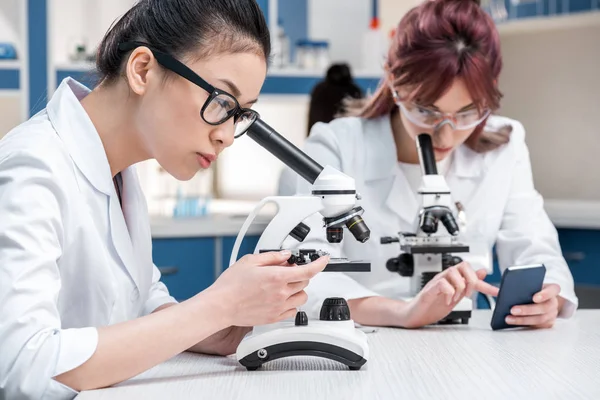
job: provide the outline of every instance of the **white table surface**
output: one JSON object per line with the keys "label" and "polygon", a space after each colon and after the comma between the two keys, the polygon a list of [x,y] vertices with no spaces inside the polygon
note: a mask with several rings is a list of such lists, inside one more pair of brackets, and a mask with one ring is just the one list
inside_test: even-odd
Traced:
{"label": "white table surface", "polygon": [[551,330],[519,330],[492,332],[489,327],[490,311],[475,311],[469,326],[435,326],[417,330],[383,329],[369,334],[371,355],[366,365],[359,371],[350,371],[340,364],[316,358],[298,357],[278,360],[265,364],[261,370],[248,372],[231,357],[216,357],[184,353],[128,381],[111,388],[81,393],[78,398],[85,400],[110,399],[283,399],[287,400],[300,399],[482,399],[600,399],[600,310],[579,310],[571,320],[560,320]]}

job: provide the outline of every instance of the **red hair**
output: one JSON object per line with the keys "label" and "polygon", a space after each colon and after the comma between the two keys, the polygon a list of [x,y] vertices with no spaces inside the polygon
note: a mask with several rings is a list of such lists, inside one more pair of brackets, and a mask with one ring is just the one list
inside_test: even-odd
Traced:
{"label": "red hair", "polygon": [[[502,68],[502,61],[499,35],[492,19],[480,6],[478,0],[428,0],[408,12],[402,19],[397,27],[390,47],[386,64],[387,69],[393,78],[393,82],[389,82],[387,76],[383,79],[375,93],[358,112],[358,116],[365,118],[377,118],[391,113],[396,107],[390,88],[390,83],[394,88],[407,87],[411,93],[411,99],[422,105],[431,105],[449,89],[455,78],[463,78],[476,106],[480,109],[489,108],[493,111],[498,109],[502,95],[497,87],[497,81]],[[485,125],[485,121],[474,130],[467,143],[474,147]]]}

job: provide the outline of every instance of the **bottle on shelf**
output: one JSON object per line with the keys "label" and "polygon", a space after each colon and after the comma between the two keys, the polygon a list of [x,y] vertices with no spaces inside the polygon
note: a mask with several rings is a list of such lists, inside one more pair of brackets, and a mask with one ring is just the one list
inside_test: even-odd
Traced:
{"label": "bottle on shelf", "polygon": [[289,66],[290,62],[290,43],[289,38],[286,33],[283,26],[283,21],[279,19],[273,42],[273,66],[276,68],[285,68]]}

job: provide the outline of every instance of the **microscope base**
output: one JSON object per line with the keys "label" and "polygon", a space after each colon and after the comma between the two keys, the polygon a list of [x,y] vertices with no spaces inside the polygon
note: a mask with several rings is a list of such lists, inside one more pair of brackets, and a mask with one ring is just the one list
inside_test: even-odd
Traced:
{"label": "microscope base", "polygon": [[441,320],[436,323],[442,325],[460,324],[467,325],[471,316],[471,311],[453,311]]}
{"label": "microscope base", "polygon": [[[446,316],[433,324],[442,325],[446,325],[461,324],[466,325],[471,317],[473,306],[472,308],[473,301],[469,298],[463,298],[457,303],[452,311]],[[414,297],[402,297],[402,301],[403,300],[407,302],[411,301]]]}
{"label": "microscope base", "polygon": [[353,320],[347,321],[309,321],[308,325],[302,326],[296,326],[294,321],[286,321],[274,324],[257,327],[242,340],[236,352],[237,360],[250,371],[256,370],[266,363],[281,358],[295,356],[310,356],[330,359],[348,366],[350,370],[358,370],[366,363],[368,356],[368,341],[365,333],[355,328]]}
{"label": "microscope base", "polygon": [[468,324],[469,319],[471,318],[472,307],[473,301],[469,298],[462,298],[456,305],[452,311],[445,317],[436,323],[441,325],[443,324],[447,325],[452,324]]}

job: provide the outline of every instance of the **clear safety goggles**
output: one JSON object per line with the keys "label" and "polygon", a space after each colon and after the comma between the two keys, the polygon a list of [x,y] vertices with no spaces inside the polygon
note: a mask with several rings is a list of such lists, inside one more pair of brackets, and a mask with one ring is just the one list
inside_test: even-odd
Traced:
{"label": "clear safety goggles", "polygon": [[466,110],[456,113],[445,113],[415,104],[411,102],[405,102],[399,101],[398,95],[393,90],[395,102],[409,121],[421,128],[437,130],[445,124],[449,124],[453,130],[466,130],[473,129],[484,121],[490,114],[492,110],[486,109],[481,112],[477,109]]}

